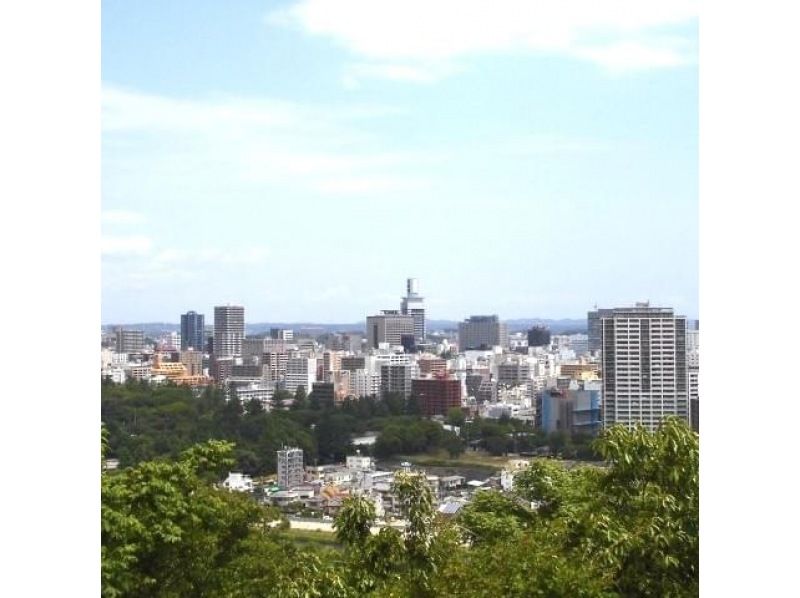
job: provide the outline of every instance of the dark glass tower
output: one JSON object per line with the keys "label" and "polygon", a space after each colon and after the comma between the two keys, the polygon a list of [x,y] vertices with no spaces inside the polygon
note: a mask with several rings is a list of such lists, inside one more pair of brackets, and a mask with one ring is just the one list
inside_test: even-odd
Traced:
{"label": "dark glass tower", "polygon": [[191,311],[181,315],[181,325],[180,329],[181,335],[181,350],[185,350],[192,348],[199,351],[203,351],[206,344],[204,330],[204,315]]}

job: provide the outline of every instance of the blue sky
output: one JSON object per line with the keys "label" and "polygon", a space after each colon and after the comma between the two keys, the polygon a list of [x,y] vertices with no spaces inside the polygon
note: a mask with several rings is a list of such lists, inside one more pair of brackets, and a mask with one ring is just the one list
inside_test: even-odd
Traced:
{"label": "blue sky", "polygon": [[502,317],[582,317],[594,304],[610,307],[647,299],[695,318],[698,312],[698,244],[697,163],[698,127],[697,12],[694,2],[609,1],[420,2],[416,1],[172,2],[103,0],[102,7],[103,136],[102,141],[102,322],[178,321],[179,314],[192,309],[210,314],[215,303],[243,303],[248,321],[356,322],[381,309],[397,307],[406,276],[418,277],[431,317],[459,319],[475,313],[497,313]]}

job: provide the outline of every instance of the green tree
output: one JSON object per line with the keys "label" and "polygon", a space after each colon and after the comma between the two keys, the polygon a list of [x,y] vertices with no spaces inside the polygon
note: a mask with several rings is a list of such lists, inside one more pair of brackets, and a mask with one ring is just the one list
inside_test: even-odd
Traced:
{"label": "green tree", "polygon": [[177,462],[151,461],[114,474],[102,476],[101,499],[101,564],[103,596],[160,596],[213,595],[219,591],[229,563],[236,557],[252,526],[265,518],[267,513],[248,497],[214,488],[208,482],[209,477],[216,477],[231,464],[232,444],[213,441],[187,449]]}
{"label": "green tree", "polygon": [[[281,388],[274,391],[271,403],[272,403],[272,411],[281,411],[285,409],[287,403],[292,397],[290,393],[284,389]],[[294,399],[297,401],[297,392]]]}
{"label": "green tree", "polygon": [[464,452],[465,446],[463,440],[457,435],[451,432],[445,434],[442,444],[448,452],[449,456],[454,459],[458,458]]}
{"label": "green tree", "polygon": [[465,420],[466,419],[464,413],[462,409],[458,407],[453,407],[448,410],[447,415],[447,424],[461,428],[460,427],[464,426]]}
{"label": "green tree", "polygon": [[461,510],[458,519],[466,540],[473,545],[494,543],[500,540],[510,541],[518,536],[532,521],[535,515],[531,510],[507,495],[492,491],[483,491],[475,494],[471,502]]}

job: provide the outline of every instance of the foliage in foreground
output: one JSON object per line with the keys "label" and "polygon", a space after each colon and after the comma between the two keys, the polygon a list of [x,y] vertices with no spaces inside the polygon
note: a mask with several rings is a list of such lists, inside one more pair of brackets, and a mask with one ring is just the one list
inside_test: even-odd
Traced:
{"label": "foliage in foreground", "polygon": [[244,496],[214,488],[208,481],[225,469],[233,451],[228,443],[212,442],[194,447],[175,462],[151,461],[121,472],[103,474],[102,576],[104,596],[426,596],[546,596],[550,597],[695,596],[698,592],[698,437],[683,424],[672,419],[657,434],[618,428],[607,431],[596,445],[609,464],[605,469],[589,467],[566,470],[558,462],[539,460],[517,475],[512,496],[483,490],[455,521],[437,518],[434,499],[423,475],[397,474],[394,488],[407,523],[404,530],[385,528],[375,535],[369,531],[375,519],[374,504],[360,496],[346,500],[335,522],[337,538],[344,546],[343,552],[297,548],[264,525],[276,515]]}

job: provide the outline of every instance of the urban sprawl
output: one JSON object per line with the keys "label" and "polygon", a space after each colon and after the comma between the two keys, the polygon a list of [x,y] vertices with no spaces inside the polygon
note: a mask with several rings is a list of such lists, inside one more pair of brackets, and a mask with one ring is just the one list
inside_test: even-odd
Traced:
{"label": "urban sprawl", "polygon": [[[143,330],[109,326],[102,335],[101,370],[103,379],[118,384],[138,382],[185,385],[200,393],[209,385],[223,390],[229,400],[258,401],[265,411],[291,408],[292,397],[306,393],[320,403],[336,405],[362,397],[400,396],[416,400],[422,415],[457,435],[462,432],[449,416],[456,410],[468,422],[475,418],[520,420],[539,432],[596,436],[604,427],[618,424],[655,430],[663,419],[674,415],[699,430],[698,375],[699,323],[673,313],[673,309],[641,303],[626,307],[594,309],[587,314],[586,333],[554,334],[543,325],[512,332],[497,315],[474,315],[459,323],[457,330],[427,330],[425,303],[416,279],[409,279],[399,307],[366,317],[365,330],[329,332],[275,328],[262,334],[245,336],[245,307],[232,304],[214,307],[213,326],[206,326],[204,314],[189,311],[180,317],[180,331],[165,332],[150,339]],[[400,525],[392,483],[396,471],[422,469],[407,461],[378,464],[371,452],[377,434],[365,434],[351,439],[353,453],[342,463],[321,465],[306,462],[301,448],[287,447],[277,452],[277,476],[259,481],[242,472],[231,472],[221,484],[232,490],[254,493],[260,500],[281,507],[300,504],[306,517],[289,518],[293,527],[330,531],[331,521],[345,497],[356,494],[373,499],[377,513],[387,525]],[[442,515],[454,515],[477,492],[490,488],[510,492],[515,472],[525,468],[535,453],[511,455],[493,475],[472,478],[471,472],[425,471]],[[276,392],[290,398],[275,402]]]}

